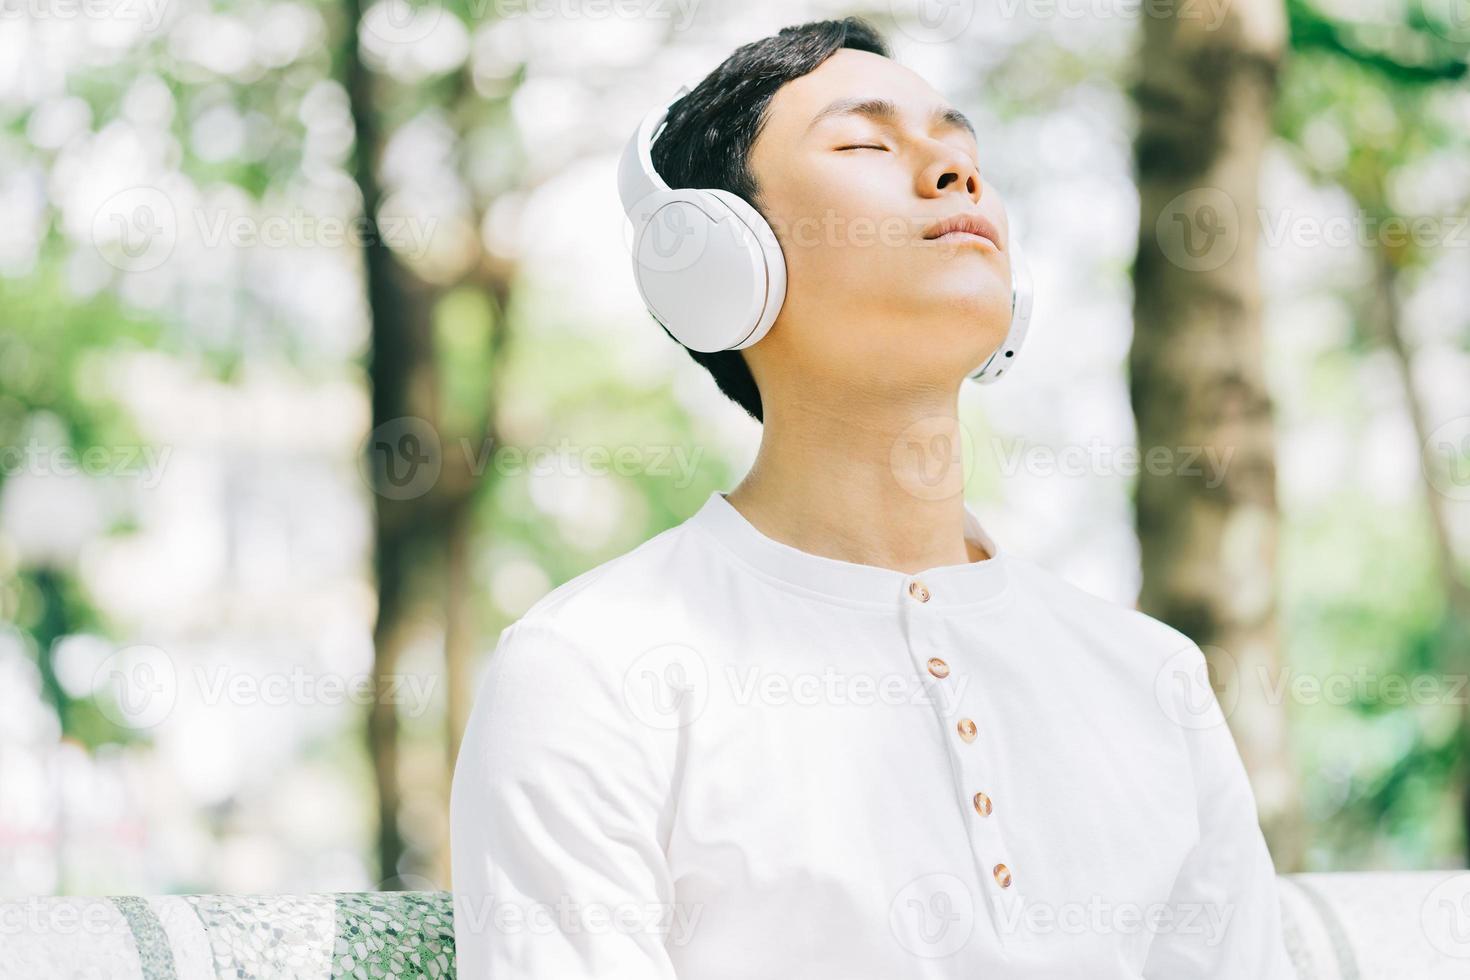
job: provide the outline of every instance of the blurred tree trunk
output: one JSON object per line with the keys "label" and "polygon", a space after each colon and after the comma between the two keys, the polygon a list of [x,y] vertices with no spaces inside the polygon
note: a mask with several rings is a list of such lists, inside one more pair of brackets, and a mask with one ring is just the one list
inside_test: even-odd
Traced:
{"label": "blurred tree trunk", "polygon": [[1144,578],[1139,607],[1183,631],[1204,649],[1251,780],[1274,859],[1282,872],[1300,868],[1303,850],[1297,778],[1288,747],[1285,703],[1270,703],[1280,666],[1276,608],[1277,501],[1271,403],[1266,389],[1257,252],[1258,175],[1264,149],[1270,137],[1277,75],[1286,39],[1286,17],[1280,0],[1247,0],[1216,11],[1225,18],[1214,26],[1200,9],[1177,8],[1172,15],[1143,17],[1143,43],[1133,95],[1140,114],[1136,156],[1141,203],[1140,237],[1135,268],[1135,334],[1130,356],[1130,394],[1137,422],[1140,466],[1136,506]]}
{"label": "blurred tree trunk", "polygon": [[[373,432],[390,438],[393,433],[380,427],[414,414],[414,382],[432,364],[428,312],[423,302],[415,302],[399,267],[378,231],[377,217],[382,195],[376,165],[380,144],[373,96],[373,79],[359,57],[357,29],[362,13],[360,0],[347,0],[348,19],[342,48],[343,70],[355,127],[355,170],[366,228],[363,258],[370,324],[369,375]],[[395,879],[402,870],[403,839],[399,829],[398,724],[396,705],[383,695],[389,688],[405,643],[416,530],[422,527],[414,512],[425,504],[425,496],[396,499],[374,486],[375,569],[378,599],[374,632],[374,694],[367,721],[367,740],[377,788],[378,819],[377,854],[380,881]],[[369,454],[380,448],[391,456],[396,450],[390,440],[379,448],[369,444]],[[433,459],[409,465],[437,465]],[[375,461],[369,461],[369,472],[377,473]]]}
{"label": "blurred tree trunk", "polygon": [[[361,60],[356,27],[362,19],[362,0],[346,0],[347,26],[341,52],[341,67],[355,126],[355,171],[365,219],[363,254],[371,342],[368,367],[372,411],[367,468],[374,475],[375,561],[378,603],[374,632],[374,696],[367,718],[367,740],[377,789],[377,856],[381,888],[392,889],[428,875],[431,887],[448,888],[447,820],[441,820],[414,852],[399,823],[406,787],[401,765],[399,704],[406,690],[445,691],[447,764],[432,781],[445,811],[453,766],[473,693],[468,675],[478,638],[471,599],[474,508],[485,475],[492,475],[487,447],[498,446],[493,423],[495,408],[488,368],[478,402],[470,406],[446,406],[445,358],[436,341],[434,318],[438,301],[456,284],[426,284],[395,255],[378,230],[377,218],[383,195],[376,164],[384,142],[379,130],[374,77]],[[443,625],[444,684],[431,686],[397,686],[402,654],[418,622],[438,619]],[[494,307],[486,348],[491,361],[504,345],[505,310],[514,269],[484,258],[464,278],[491,298]],[[458,97],[475,98],[473,88],[461,77]],[[445,423],[448,417],[472,422]]]}

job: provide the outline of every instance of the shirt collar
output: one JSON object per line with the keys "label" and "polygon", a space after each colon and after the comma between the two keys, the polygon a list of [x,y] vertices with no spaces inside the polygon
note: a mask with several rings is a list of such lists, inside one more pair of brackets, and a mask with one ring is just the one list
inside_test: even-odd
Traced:
{"label": "shirt collar", "polygon": [[[963,502],[966,539],[979,542],[991,557],[980,561],[934,567],[914,574],[816,555],[772,539],[756,528],[726,498],[722,491],[715,490],[689,523],[713,536],[746,565],[788,587],[842,602],[890,607],[902,602],[937,610],[970,608],[999,599],[1008,591],[1007,550],[1000,547],[983,528],[969,502]],[[928,597],[920,604],[917,597],[926,593]]]}

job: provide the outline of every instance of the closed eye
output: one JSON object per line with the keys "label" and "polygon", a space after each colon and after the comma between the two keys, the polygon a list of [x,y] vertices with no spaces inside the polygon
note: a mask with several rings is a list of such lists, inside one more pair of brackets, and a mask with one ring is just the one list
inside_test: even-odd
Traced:
{"label": "closed eye", "polygon": [[886,147],[879,145],[872,145],[865,144],[861,145],[855,145],[843,146],[836,148],[839,150],[866,149],[886,150]]}

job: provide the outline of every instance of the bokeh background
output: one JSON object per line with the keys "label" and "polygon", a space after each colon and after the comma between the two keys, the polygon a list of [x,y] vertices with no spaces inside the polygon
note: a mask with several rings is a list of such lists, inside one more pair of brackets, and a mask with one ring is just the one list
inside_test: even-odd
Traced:
{"label": "bokeh background", "polygon": [[641,113],[748,42],[800,21],[860,13],[977,124],[985,177],[1005,193],[1030,257],[1039,301],[1025,356],[1003,384],[963,392],[967,494],[997,538],[1091,591],[1161,616],[1205,646],[1280,870],[1464,867],[1470,818],[1470,512],[1470,4],[1445,0],[877,0],[869,3],[653,0],[0,0],[0,893],[273,892],[447,886],[447,792],[459,732],[498,632],[550,589],[682,520],[745,472],[760,431],[646,315],[634,290],[614,176],[618,150]]}

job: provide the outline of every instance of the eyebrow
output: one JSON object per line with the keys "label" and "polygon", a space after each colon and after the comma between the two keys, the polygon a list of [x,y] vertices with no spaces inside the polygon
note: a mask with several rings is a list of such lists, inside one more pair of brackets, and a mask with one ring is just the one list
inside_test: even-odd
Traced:
{"label": "eyebrow", "polygon": [[[833,101],[814,116],[807,128],[808,132],[825,119],[836,116],[852,114],[865,116],[882,123],[895,123],[900,115],[898,108],[892,101],[880,98],[846,98]],[[931,125],[966,130],[972,137],[979,139],[975,128],[967,116],[954,107],[944,106],[935,109],[931,116]]]}

